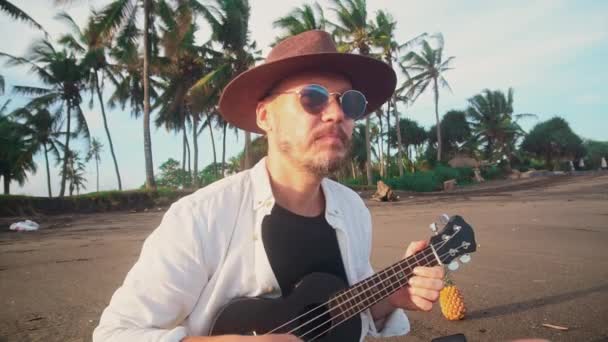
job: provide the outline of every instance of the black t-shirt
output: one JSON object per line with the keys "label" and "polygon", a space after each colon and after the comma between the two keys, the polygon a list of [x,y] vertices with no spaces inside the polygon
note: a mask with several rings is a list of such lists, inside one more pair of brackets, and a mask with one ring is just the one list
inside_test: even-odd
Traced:
{"label": "black t-shirt", "polygon": [[334,228],[326,221],[324,213],[316,217],[306,217],[295,214],[275,204],[270,214],[263,219],[262,226],[262,236],[266,252],[271,266],[280,286],[283,296],[289,295],[295,286],[305,276],[314,272],[319,272],[333,274],[348,283]]}

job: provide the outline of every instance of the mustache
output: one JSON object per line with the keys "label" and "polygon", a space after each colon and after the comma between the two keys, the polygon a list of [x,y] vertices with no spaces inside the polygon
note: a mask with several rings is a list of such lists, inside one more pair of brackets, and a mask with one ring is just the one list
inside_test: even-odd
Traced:
{"label": "mustache", "polygon": [[334,135],[338,137],[344,146],[348,146],[350,139],[346,133],[338,126],[325,126],[327,127],[322,127],[312,133],[312,141],[316,141],[316,140],[328,135]]}

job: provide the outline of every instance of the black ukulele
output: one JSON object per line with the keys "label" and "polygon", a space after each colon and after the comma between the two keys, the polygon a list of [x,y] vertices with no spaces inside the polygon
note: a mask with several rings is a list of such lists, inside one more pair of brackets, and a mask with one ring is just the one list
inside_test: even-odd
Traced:
{"label": "black ukulele", "polygon": [[235,334],[240,335],[260,335],[272,333],[287,333],[295,335],[305,341],[360,341],[360,320],[350,319],[382,300],[406,285],[415,266],[432,266],[448,264],[454,269],[458,265],[455,259],[460,256],[461,261],[466,263],[471,258],[467,255],[477,250],[473,229],[459,216],[452,216],[446,223],[443,229],[438,232],[434,223],[430,228],[435,231],[435,235],[431,237],[429,246],[421,251],[388,267],[372,276],[357,283],[350,287],[337,277],[324,273],[312,273],[303,278],[289,296],[276,299],[250,298],[240,298],[232,301],[220,311],[211,328],[211,335]]}

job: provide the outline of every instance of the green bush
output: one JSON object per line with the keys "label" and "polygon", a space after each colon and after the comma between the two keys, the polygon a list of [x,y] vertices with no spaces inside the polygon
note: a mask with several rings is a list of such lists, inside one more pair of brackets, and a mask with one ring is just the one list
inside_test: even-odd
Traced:
{"label": "green bush", "polygon": [[402,176],[385,180],[385,183],[394,189],[405,190],[420,192],[428,192],[442,190],[444,181],[455,179],[458,185],[465,185],[472,184],[474,175],[472,168],[453,168],[443,165],[438,165],[435,169],[428,171],[419,171],[412,173],[407,173]]}
{"label": "green bush", "polygon": [[490,166],[481,168],[481,174],[483,178],[487,180],[498,179],[504,178],[504,170],[498,166],[494,165]]}
{"label": "green bush", "polygon": [[428,192],[435,191],[441,188],[441,184],[438,179],[434,171],[420,171],[422,172],[408,173],[405,174],[401,177],[388,179],[384,182],[394,189],[415,191],[418,192]]}

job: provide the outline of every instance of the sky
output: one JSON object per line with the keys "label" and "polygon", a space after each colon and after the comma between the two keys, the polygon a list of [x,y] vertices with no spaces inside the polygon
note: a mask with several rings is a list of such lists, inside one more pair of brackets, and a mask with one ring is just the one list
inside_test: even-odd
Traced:
{"label": "sky", "polygon": [[[514,113],[534,113],[537,119],[523,119],[520,123],[527,132],[537,123],[558,116],[565,118],[575,133],[585,139],[608,140],[608,65],[608,2],[601,0],[577,1],[573,0],[445,1],[368,0],[368,15],[370,19],[381,9],[390,13],[397,22],[396,40],[404,42],[424,32],[430,33],[441,32],[445,39],[444,57],[454,56],[453,69],[444,74],[453,90],[441,89],[439,107],[440,115],[452,109],[466,109],[468,99],[485,89],[504,90],[514,87]],[[107,113],[124,189],[139,188],[145,181],[142,120],[132,118],[128,109],[118,108]],[[67,11],[80,25],[86,21],[90,8],[100,9],[110,1],[102,0],[75,0],[63,5],[53,5],[53,1],[25,0],[11,0],[36,20],[55,38],[67,30],[67,26],[53,17],[60,11]],[[251,0],[250,34],[266,56],[270,45],[282,32],[272,27],[272,21],[307,2],[300,0]],[[117,189],[117,183],[98,104],[88,108],[90,94],[85,94],[83,108],[92,136],[97,137],[104,146],[100,168],[100,190]],[[19,56],[23,55],[32,41],[43,36],[36,29],[0,14],[0,51]],[[182,151],[181,136],[168,132],[163,128],[151,128],[154,169],[169,158],[181,160]],[[24,68],[8,67],[0,60],[0,74],[5,77],[7,91],[0,99],[0,104],[11,98],[13,106],[25,104],[28,99],[11,94],[10,87],[14,85],[39,85],[38,80]],[[11,183],[11,193],[46,196],[47,192],[44,157],[41,153],[34,158],[39,167],[23,187]],[[401,111],[402,115],[418,122],[428,128],[435,122],[433,98],[430,93],[421,96],[412,106]],[[213,161],[209,131],[205,130],[199,138],[199,170]],[[227,139],[227,159],[241,151],[244,143],[243,137],[230,132]],[[95,191],[95,163],[87,163],[87,191]],[[53,195],[59,192],[59,166],[51,168]],[[197,38],[201,43],[209,37],[209,27],[201,22],[201,31]],[[329,1],[318,1],[325,9],[329,8]],[[215,130],[216,141],[220,141],[221,130]],[[80,141],[77,146],[84,152],[85,144]],[[331,19],[333,14],[327,9],[325,14]],[[218,146],[218,160],[222,150]]]}

